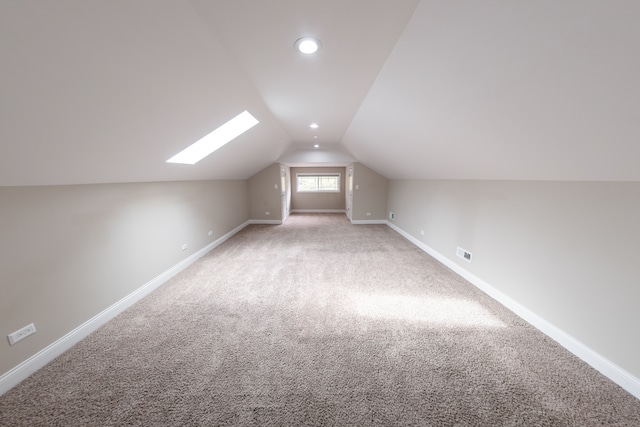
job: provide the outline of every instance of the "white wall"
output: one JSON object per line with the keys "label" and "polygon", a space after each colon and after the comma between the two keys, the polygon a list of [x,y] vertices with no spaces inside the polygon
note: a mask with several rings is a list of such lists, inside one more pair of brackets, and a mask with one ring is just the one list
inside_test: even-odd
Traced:
{"label": "white wall", "polygon": [[[186,182],[27,187],[0,187],[0,335],[4,336],[34,321],[37,330],[35,334],[10,347],[6,338],[0,339],[0,376],[191,255],[245,222],[249,219],[247,183],[243,181],[194,181]],[[189,244],[187,251],[180,250],[183,243]]]}
{"label": "white wall", "polygon": [[[395,212],[396,218],[392,223],[429,247],[443,255],[634,376],[640,379],[640,335],[637,330],[640,323],[640,265],[638,261],[640,237],[640,182],[536,182],[514,181],[419,181],[393,180],[389,182],[388,209]],[[473,253],[471,264],[455,256],[457,245]]]}
{"label": "white wall", "polygon": [[285,221],[288,217],[290,213],[291,209],[292,190],[291,185],[292,182],[291,177],[291,169],[288,165],[280,164],[281,176],[280,188],[282,197],[284,198],[283,202],[282,211],[282,220]]}

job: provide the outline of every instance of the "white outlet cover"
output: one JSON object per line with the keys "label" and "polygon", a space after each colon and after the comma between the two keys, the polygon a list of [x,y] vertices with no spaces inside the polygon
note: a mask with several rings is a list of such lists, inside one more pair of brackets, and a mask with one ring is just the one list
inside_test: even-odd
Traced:
{"label": "white outlet cover", "polygon": [[456,254],[459,257],[464,259],[468,262],[471,262],[472,256],[472,254],[468,251],[460,247],[457,247]]}
{"label": "white outlet cover", "polygon": [[36,332],[35,325],[32,323],[8,335],[8,338],[10,345],[13,345],[25,338],[35,333]]}

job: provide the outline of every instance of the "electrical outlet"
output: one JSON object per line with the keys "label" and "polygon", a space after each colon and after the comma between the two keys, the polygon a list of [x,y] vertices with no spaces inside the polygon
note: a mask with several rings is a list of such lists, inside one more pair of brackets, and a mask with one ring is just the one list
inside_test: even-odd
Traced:
{"label": "electrical outlet", "polygon": [[267,211],[266,210],[265,215],[269,216],[271,214],[269,213],[271,212]]}
{"label": "electrical outlet", "polygon": [[389,212],[389,218],[392,220],[396,219],[395,218],[395,213],[393,212]]}
{"label": "electrical outlet", "polygon": [[468,251],[460,247],[457,247],[456,254],[457,256],[462,258],[466,260],[467,262],[471,262],[472,256],[472,254]]}
{"label": "electrical outlet", "polygon": [[32,334],[36,333],[35,325],[32,323],[8,335],[8,339],[11,346]]}
{"label": "electrical outlet", "polygon": [[372,213],[368,212],[367,211],[366,216],[371,216],[371,214]]}
{"label": "electrical outlet", "polygon": [[183,251],[187,249],[188,247],[189,246],[185,243],[186,244],[183,244],[181,248],[182,250]]}
{"label": "electrical outlet", "polygon": [[211,230],[209,231],[208,232],[208,236],[212,236],[213,235],[213,231]]}
{"label": "electrical outlet", "polygon": [[420,234],[423,235],[425,234],[424,230],[420,230]]}

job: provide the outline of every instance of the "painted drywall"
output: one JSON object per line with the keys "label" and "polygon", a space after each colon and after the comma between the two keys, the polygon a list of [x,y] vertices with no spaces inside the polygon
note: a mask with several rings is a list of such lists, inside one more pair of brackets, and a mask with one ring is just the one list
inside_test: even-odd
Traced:
{"label": "painted drywall", "polygon": [[247,180],[248,184],[250,213],[251,220],[278,221],[282,221],[281,166],[279,163],[274,163],[254,175]]}
{"label": "painted drywall", "polygon": [[[429,247],[443,255],[637,378],[640,378],[640,336],[637,331],[640,320],[640,269],[637,259],[640,236],[640,182],[538,182],[516,181],[424,181],[390,180],[388,195],[388,209],[396,214],[392,223]],[[456,256],[457,245],[473,253],[471,264]]]}
{"label": "painted drywall", "polygon": [[281,178],[280,185],[282,201],[282,221],[286,221],[290,213],[291,209],[291,199],[292,195],[291,184],[291,174],[290,167],[284,164],[280,164],[280,172]]}
{"label": "painted drywall", "polygon": [[387,192],[388,180],[383,176],[361,163],[355,163],[352,165],[354,169],[353,188],[353,192],[352,221],[380,221],[386,219],[387,197]]}
{"label": "painted drywall", "polygon": [[[0,248],[0,335],[4,336],[34,321],[37,333],[10,347],[6,339],[0,340],[0,376],[189,256],[245,222],[249,219],[247,182],[243,181],[192,181],[188,182],[23,187],[0,187],[0,234],[2,241]],[[181,250],[183,244],[189,245],[187,250]]]}
{"label": "painted drywall", "polygon": [[[304,210],[308,211],[315,210],[345,210],[345,167],[291,167],[291,186],[292,190],[291,201],[291,206],[293,210]],[[340,191],[332,193],[302,193],[297,191],[297,183],[296,174],[300,173],[340,173]]]}

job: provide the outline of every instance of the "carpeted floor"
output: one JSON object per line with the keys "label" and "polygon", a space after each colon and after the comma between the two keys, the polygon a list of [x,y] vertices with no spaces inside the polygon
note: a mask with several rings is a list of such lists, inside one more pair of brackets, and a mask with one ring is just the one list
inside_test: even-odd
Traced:
{"label": "carpeted floor", "polygon": [[283,226],[252,225],[248,227],[0,398],[0,426],[224,425],[304,426],[308,425],[362,426],[379,425],[462,426],[640,426],[640,402],[384,225],[351,225],[344,215],[292,215]]}

